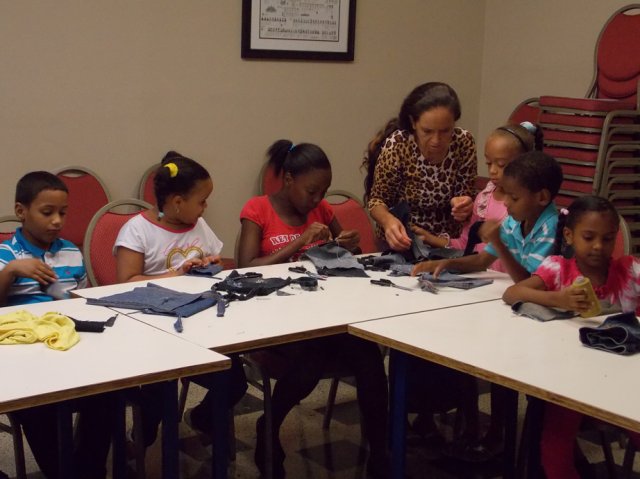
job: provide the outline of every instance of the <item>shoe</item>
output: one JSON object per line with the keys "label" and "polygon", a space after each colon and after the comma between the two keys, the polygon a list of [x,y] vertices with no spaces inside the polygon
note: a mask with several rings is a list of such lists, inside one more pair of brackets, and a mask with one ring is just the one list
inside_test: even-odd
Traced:
{"label": "shoe", "polygon": [[[254,460],[256,465],[259,470],[262,477],[267,477],[267,470],[265,444],[265,433],[264,414],[256,421],[256,446],[254,456]],[[274,434],[272,441],[272,479],[284,479],[286,475],[284,465],[285,454],[278,438],[278,434]]]}

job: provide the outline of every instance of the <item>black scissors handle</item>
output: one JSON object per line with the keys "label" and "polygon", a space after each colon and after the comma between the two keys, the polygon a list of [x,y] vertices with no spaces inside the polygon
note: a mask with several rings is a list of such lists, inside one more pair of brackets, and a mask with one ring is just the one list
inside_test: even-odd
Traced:
{"label": "black scissors handle", "polygon": [[372,284],[382,286],[391,287],[393,284],[390,280],[382,278],[380,279],[371,279],[370,282]]}

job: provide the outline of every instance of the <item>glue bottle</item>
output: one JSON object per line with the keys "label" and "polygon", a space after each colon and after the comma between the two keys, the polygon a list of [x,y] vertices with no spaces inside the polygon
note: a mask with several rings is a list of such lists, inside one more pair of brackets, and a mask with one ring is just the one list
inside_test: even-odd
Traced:
{"label": "glue bottle", "polygon": [[588,300],[590,304],[590,308],[587,310],[580,313],[580,317],[586,318],[599,315],[601,312],[601,308],[600,303],[596,295],[589,278],[579,276],[573,281],[572,287],[583,290],[586,294]]}

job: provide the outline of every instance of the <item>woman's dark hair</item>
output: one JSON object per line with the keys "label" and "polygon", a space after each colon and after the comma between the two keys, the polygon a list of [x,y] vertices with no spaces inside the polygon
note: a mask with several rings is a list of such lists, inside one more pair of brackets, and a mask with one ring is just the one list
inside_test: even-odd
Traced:
{"label": "woman's dark hair", "polygon": [[174,151],[169,151],[161,161],[161,165],[156,171],[154,179],[154,190],[158,209],[161,213],[168,196],[172,194],[186,196],[195,186],[198,181],[210,179],[210,176],[206,169],[194,160],[186,157]]}
{"label": "woman's dark hair", "polygon": [[393,118],[387,122],[384,128],[377,132],[373,139],[369,143],[361,167],[367,171],[364,182],[365,191],[364,198],[366,204],[373,184],[375,167],[382,148],[386,139],[397,129],[404,130],[412,134],[414,133],[413,123],[418,120],[424,112],[437,107],[444,107],[450,110],[455,121],[459,120],[461,113],[461,107],[457,94],[449,85],[439,82],[429,82],[418,86],[404,99],[397,118]]}
{"label": "woman's dark hair", "polygon": [[565,244],[563,231],[565,227],[573,230],[579,222],[583,215],[589,212],[609,213],[614,221],[619,225],[619,215],[613,204],[605,198],[592,195],[585,195],[574,200],[566,210],[561,210],[558,219],[557,231],[556,233],[554,254],[561,254],[566,257],[572,256],[573,252],[569,245]]}
{"label": "woman's dark hair", "polygon": [[542,129],[539,125],[535,125],[529,122],[525,122],[518,124],[508,124],[497,128],[493,134],[499,134],[515,140],[522,153],[523,153],[535,150],[542,151],[543,145],[543,136]]}
{"label": "woman's dark hair", "polygon": [[19,181],[16,186],[15,202],[28,207],[35,199],[39,193],[45,190],[63,191],[68,193],[67,187],[61,179],[52,173],[44,171],[36,171],[25,174]]}
{"label": "woman's dark hair", "polygon": [[560,166],[553,157],[540,151],[535,150],[520,155],[505,167],[503,173],[503,177],[509,177],[514,179],[521,185],[528,190],[534,193],[547,189],[549,192],[552,200],[556,197],[563,179],[563,174]]}
{"label": "woman's dark hair", "polygon": [[289,140],[281,139],[273,143],[269,148],[267,152],[268,158],[268,164],[273,167],[274,172],[276,176],[288,173],[293,177],[303,174],[316,169],[321,169],[330,170],[331,166],[328,158],[325,153],[319,146],[309,143],[303,143],[296,145]]}

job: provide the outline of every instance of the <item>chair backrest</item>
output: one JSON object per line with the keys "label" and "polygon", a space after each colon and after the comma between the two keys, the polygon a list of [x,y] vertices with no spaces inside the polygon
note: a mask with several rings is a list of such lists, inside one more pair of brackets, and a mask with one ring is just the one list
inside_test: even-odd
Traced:
{"label": "chair backrest", "polygon": [[326,193],[326,199],[331,205],[338,221],[343,229],[352,230],[357,230],[360,235],[360,246],[362,253],[367,254],[379,251],[376,241],[372,223],[367,212],[358,198],[354,195],[346,191],[340,190],[333,190]]}
{"label": "chair backrest", "polygon": [[620,216],[620,225],[618,235],[617,235],[613,253],[612,252],[612,257],[615,258],[631,254],[631,236],[629,228],[625,220]]}
{"label": "chair backrest", "polygon": [[638,101],[637,94],[640,77],[640,4],[631,4],[620,9],[613,14],[604,26],[600,34],[596,45],[594,78],[587,96],[606,99],[627,100],[634,103]]}
{"label": "chair backrest", "polygon": [[69,191],[67,216],[64,227],[61,232],[61,237],[70,241],[82,249],[82,243],[89,223],[96,212],[110,201],[109,193],[104,183],[93,171],[81,166],[67,166],[53,172],[65,183]]}
{"label": "chair backrest", "polygon": [[508,123],[513,124],[519,124],[525,121],[529,121],[533,124],[538,124],[541,111],[539,104],[539,98],[535,97],[536,98],[528,98],[517,105],[511,113],[508,119]]}
{"label": "chair backrest", "polygon": [[93,217],[90,222],[85,235],[83,253],[89,281],[92,286],[116,284],[116,260],[112,250],[118,234],[121,228],[129,219],[138,214],[143,210],[151,209],[153,206],[143,200],[131,199],[119,200],[109,203],[98,210]]}
{"label": "chair backrest", "polygon": [[15,231],[21,224],[19,220],[16,216],[12,215],[0,216],[0,242],[7,240],[13,237]]}
{"label": "chair backrest", "polygon": [[139,184],[138,189],[138,198],[151,204],[154,205],[156,204],[156,199],[154,189],[154,182],[155,174],[157,170],[160,165],[156,164],[150,167],[144,172]]}
{"label": "chair backrest", "polygon": [[260,195],[269,195],[274,193],[280,190],[282,186],[283,182],[282,171],[280,175],[276,175],[273,170],[273,167],[269,163],[265,163],[260,172],[259,191]]}

